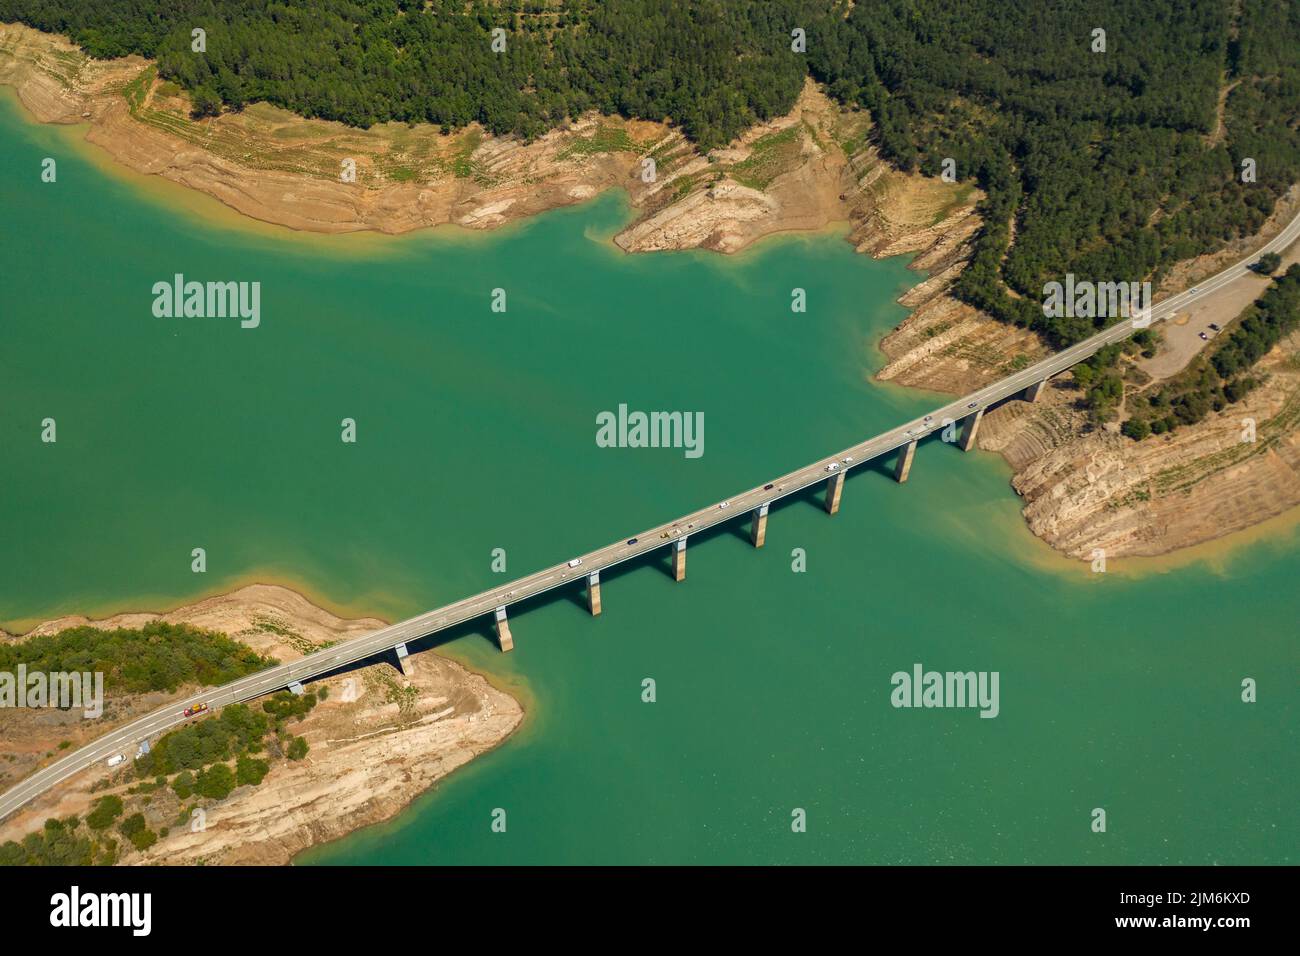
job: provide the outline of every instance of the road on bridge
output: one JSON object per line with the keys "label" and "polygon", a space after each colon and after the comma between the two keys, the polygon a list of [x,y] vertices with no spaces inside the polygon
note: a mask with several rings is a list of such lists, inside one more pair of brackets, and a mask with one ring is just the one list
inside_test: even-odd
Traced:
{"label": "road on bridge", "polygon": [[[945,420],[959,421],[1077,364],[1105,346],[1125,339],[1135,330],[1132,321],[1124,320],[1088,339],[912,421],[761,485],[732,496],[726,509],[717,503],[581,556],[576,567],[564,562],[485,592],[311,654],[293,662],[272,667],[157,710],[108,733],[24,779],[0,797],[0,820],[77,772],[121,752],[131,758],[139,743],[187,721],[184,710],[204,701],[214,710],[227,704],[250,700],[337,670],[462,623],[492,614],[495,610],[563,586],[585,582],[590,573],[604,570],[746,513],[829,478],[828,466],[836,465],[835,474],[863,464],[943,427]],[[1164,319],[1224,286],[1255,274],[1248,267],[1266,252],[1283,252],[1300,234],[1300,215],[1279,234],[1249,257],[1191,288],[1151,306],[1150,321]]]}

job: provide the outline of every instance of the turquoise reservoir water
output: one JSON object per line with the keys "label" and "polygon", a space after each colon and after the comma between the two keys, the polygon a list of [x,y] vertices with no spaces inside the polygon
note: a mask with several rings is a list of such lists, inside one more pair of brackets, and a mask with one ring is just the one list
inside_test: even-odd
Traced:
{"label": "turquoise reservoir water", "polygon": [[[848,445],[928,406],[928,397],[870,382],[881,361],[874,343],[905,314],[893,299],[917,278],[899,260],[869,262],[835,234],[772,239],[732,259],[701,252],[624,256],[608,241],[630,214],[616,194],[484,236],[441,230],[398,238],[312,237],[236,225],[230,213],[169,186],[109,173],[72,130],[30,125],[7,98],[0,102],[0,208],[4,208],[0,434],[4,450],[0,621],[17,628],[57,614],[171,606],[251,580],[284,581],[341,610],[400,618],[492,586],[491,550],[504,547],[512,577],[630,534]],[[1104,576],[1056,558],[1025,530],[1001,459],[933,443],[921,447],[908,485],[892,482],[889,460],[850,476],[838,516],[803,496],[774,509],[763,550],[750,547],[746,522],[691,542],[688,580],[674,584],[663,560],[605,576],[603,616],[592,620],[575,591],[511,618],[517,650],[501,656],[483,631],[442,648],[525,696],[530,711],[522,731],[421,798],[397,819],[306,855],[308,863],[626,863],[781,862],[1292,863],[1296,861],[1297,535],[1288,527],[1192,561],[1114,562]],[[261,282],[261,327],[243,330],[235,319],[156,319],[151,287],[179,272],[190,279]],[[930,669],[999,672],[1000,713],[890,707],[891,675],[919,663]],[[597,448],[595,416],[619,406],[703,413],[705,451]],[[58,183],[39,182],[42,157],[58,157]],[[1244,677],[1259,681],[1259,703],[1240,703]],[[793,287],[807,289],[808,313],[790,313]],[[192,574],[190,550],[205,547],[209,572]],[[339,441],[342,418],[357,420],[357,444]],[[39,441],[44,418],[57,420],[57,444]],[[1095,807],[1107,810],[1107,833],[1090,832]],[[506,289],[507,313],[489,310],[494,288]],[[807,833],[791,832],[793,809],[807,811]],[[507,810],[507,832],[490,830],[494,809]],[[657,702],[641,702],[643,679],[656,681]],[[792,571],[794,548],[806,554],[806,572]]]}

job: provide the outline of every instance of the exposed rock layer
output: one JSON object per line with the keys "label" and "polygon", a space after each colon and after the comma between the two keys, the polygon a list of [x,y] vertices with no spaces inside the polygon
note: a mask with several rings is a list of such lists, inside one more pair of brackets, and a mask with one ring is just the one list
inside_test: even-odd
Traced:
{"label": "exposed rock layer", "polygon": [[[118,792],[127,803],[127,812],[143,812],[151,829],[168,834],[142,854],[121,840],[123,863],[286,863],[302,850],[388,818],[456,768],[504,741],[522,721],[523,710],[515,699],[454,662],[427,651],[407,659],[413,672],[405,678],[390,664],[379,664],[312,684],[313,691],[325,685],[329,695],[302,721],[288,725],[288,732],[306,739],[311,749],[304,760],[272,759],[271,771],[259,786],[240,786],[223,801],[199,800],[204,826],[196,831],[177,822],[182,803],[169,787],[145,796],[129,795],[129,771],[98,766],[83,771],[0,824],[0,842],[20,839],[50,818],[84,815],[100,795]],[[103,628],[136,627],[155,619],[223,631],[263,654],[290,661],[328,642],[351,639],[384,625],[376,619],[341,620],[281,586],[253,585],[164,614],[130,613],[94,622],[71,616],[40,625],[22,638],[0,634],[10,642],[87,623]],[[103,720],[87,721],[72,713],[54,724],[45,718],[57,711],[3,711],[0,732],[4,750],[36,755],[30,769],[57,753],[57,743],[85,729],[87,739],[167,702],[188,696],[198,688],[180,688],[174,693],[141,695],[114,702]]]}
{"label": "exposed rock layer", "polygon": [[[835,107],[810,80],[791,114],[754,128],[734,144],[704,157],[665,124],[592,115],[530,143],[487,136],[476,128],[445,136],[430,128],[387,124],[366,132],[301,118],[262,104],[201,123],[187,120],[184,95],[151,77],[148,62],[137,57],[105,62],[88,60],[66,41],[19,25],[0,25],[0,82],[15,86],[25,106],[42,122],[89,122],[87,137],[125,165],[206,192],[247,216],[304,230],[402,232],[449,222],[480,230],[589,198],[610,187],[623,187],[642,215],[614,239],[629,252],[701,247],[731,253],[777,231],[818,229],[847,220],[855,247],[876,257],[916,252],[914,266],[932,275],[899,300],[916,311],[880,344],[889,360],[878,378],[939,391],[963,393],[1047,354],[1036,335],[1005,326],[943,294],[963,266],[979,222],[973,211],[978,191],[896,172],[862,144],[869,117]],[[1206,540],[1277,513],[1294,503],[1284,469],[1256,462],[1218,469],[1216,419],[1140,446],[1106,432],[1091,433],[1060,390],[1036,411],[1009,406],[989,416],[981,436],[982,447],[1002,449],[1019,473],[1012,484],[1030,500],[1025,514],[1036,534],[1067,553],[1086,556],[1097,546],[1116,554],[1156,554]],[[1154,475],[1186,456],[1203,461],[1194,491],[1182,481],[1172,493],[1162,480],[1145,488],[1095,475]],[[1191,285],[1246,251],[1249,242],[1172,269],[1161,294]],[[346,159],[356,163],[356,183],[341,182],[337,171]],[[1236,487],[1263,504],[1234,504]],[[1023,426],[1018,438],[1005,437],[1015,422]],[[654,176],[646,176],[646,159],[655,160]],[[1242,303],[1224,304],[1235,316]]]}

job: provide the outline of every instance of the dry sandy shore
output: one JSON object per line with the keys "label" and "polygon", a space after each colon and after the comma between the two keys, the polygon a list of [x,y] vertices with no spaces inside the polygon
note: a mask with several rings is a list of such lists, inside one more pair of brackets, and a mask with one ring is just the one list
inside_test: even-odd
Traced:
{"label": "dry sandy shore", "polygon": [[[87,124],[86,138],[126,167],[202,191],[248,217],[301,230],[328,233],[370,230],[395,234],[448,223],[483,230],[623,187],[641,215],[614,240],[626,252],[703,247],[731,254],[770,234],[847,222],[855,249],[879,257],[915,252],[914,266],[931,274],[900,300],[915,310],[881,345],[889,360],[878,378],[938,391],[963,393],[1046,353],[1037,337],[995,322],[944,294],[965,263],[978,222],[975,190],[898,173],[867,149],[840,145],[861,141],[869,117],[837,108],[810,81],[791,114],[756,128],[727,148],[703,157],[666,125],[592,115],[528,144],[470,129],[450,135],[392,123],[366,131],[297,117],[264,104],[200,123],[189,120],[184,96],[156,79],[143,58],[92,62],[64,39],[0,23],[0,82],[14,87],[25,108],[40,122]],[[1291,340],[1264,359],[1268,382],[1241,404],[1166,438],[1136,444],[1108,430],[1088,431],[1065,375],[1038,406],[1011,403],[986,417],[979,446],[1006,456],[1033,532],[1066,554],[1087,558],[1097,546],[1112,556],[1161,554],[1247,527],[1300,503],[1300,343]],[[209,807],[203,832],[177,826],[147,852],[123,851],[127,863],[285,863],[303,849],[391,816],[451,771],[504,740],[523,720],[518,702],[455,663],[425,653],[408,680],[384,664],[328,681],[330,695],[293,732],[307,738],[312,750],[302,763],[277,762],[261,786],[242,788]],[[163,615],[120,614],[100,626],[134,626],[158,617],[221,630],[280,660],[381,626],[376,620],[343,621],[284,588],[253,586]],[[52,758],[60,741],[83,742],[89,722],[52,713],[18,715],[0,714],[0,786],[6,786]],[[0,825],[0,843],[39,828],[47,817],[85,813],[96,796],[125,789],[106,769],[97,767]],[[1224,326],[1255,294],[1219,299],[1168,333],[1176,346],[1144,370],[1156,380],[1177,370],[1195,353],[1194,331],[1213,320]],[[1181,266],[1163,292],[1186,287],[1244,251],[1236,249]],[[156,831],[173,822],[181,803],[165,789],[146,802],[131,797]],[[167,694],[111,702],[104,721],[124,722],[165,702]],[[1258,420],[1258,442],[1239,442],[1241,417]],[[356,182],[341,182],[338,174],[345,159],[356,162]],[[43,623],[34,633],[54,632],[83,618]],[[655,159],[654,181],[642,179],[645,158]]]}
{"label": "dry sandy shore", "polygon": [[[624,188],[640,216],[614,239],[627,252],[703,247],[730,254],[770,234],[848,222],[854,247],[876,257],[915,252],[913,266],[931,275],[899,300],[916,311],[881,343],[888,361],[878,378],[948,393],[963,393],[1046,353],[1036,336],[997,323],[944,293],[965,264],[977,220],[978,191],[894,171],[861,143],[870,117],[836,107],[810,80],[791,114],[755,128],[730,146],[704,157],[665,124],[591,115],[528,144],[470,129],[445,136],[428,127],[387,124],[365,131],[299,117],[263,104],[203,122],[190,121],[182,92],[157,80],[143,58],[91,62],[66,40],[17,25],[0,25],[0,82],[13,86],[27,109],[41,122],[88,123],[87,139],[124,165],[207,193],[250,217],[303,230],[400,232],[448,223],[481,230],[591,197],[610,187]],[[1134,444],[1107,430],[1088,432],[1072,391],[1058,387],[1036,411],[1014,402],[987,417],[980,447],[1001,451],[1017,472],[1012,485],[1025,496],[1029,527],[1066,554],[1085,557],[1101,546],[1112,556],[1160,554],[1205,541],[1271,517],[1300,502],[1300,487],[1288,451],[1297,441],[1288,409],[1293,396],[1289,345],[1266,362],[1271,379],[1249,402],[1164,438]],[[1213,320],[1225,326],[1255,295],[1226,295],[1163,329],[1171,346],[1142,372],[1157,381],[1185,365],[1201,343],[1195,332]],[[1176,268],[1161,294],[1192,284],[1246,249],[1238,247]],[[1259,412],[1270,439],[1222,455],[1242,416]],[[356,162],[356,183],[339,182],[341,163]],[[647,159],[655,160],[656,176],[649,183],[641,176]]]}
{"label": "dry sandy shore", "polygon": [[[445,136],[432,127],[390,123],[363,130],[302,118],[263,103],[201,122],[189,119],[187,98],[176,86],[158,81],[149,62],[134,56],[112,61],[91,61],[67,40],[15,24],[0,24],[0,82],[14,87],[25,108],[40,122],[88,124],[86,138],[125,166],[205,192],[246,216],[300,230],[329,233],[371,230],[393,234],[449,223],[472,229],[492,228],[552,208],[584,201],[609,188],[622,187],[644,215],[615,240],[627,252],[702,247],[733,253],[764,235],[793,230],[818,230],[834,222],[875,217],[881,236],[901,228],[937,225],[936,211],[969,209],[976,196],[968,189],[896,173],[867,153],[847,157],[840,145],[867,126],[866,114],[839,110],[810,81],[791,114],[756,128],[728,148],[704,157],[666,124],[590,115],[529,143],[487,135],[476,126]],[[355,164],[355,182],[342,181],[346,163]],[[645,160],[654,160],[654,177],[645,176]],[[904,207],[895,200],[900,189],[911,201]]]}
{"label": "dry sandy shore", "polygon": [[[986,415],[977,440],[980,448],[1001,453],[1014,470],[1012,485],[1025,501],[1024,515],[1033,533],[1064,554],[1088,560],[1098,548],[1109,557],[1163,555],[1257,525],[1300,505],[1300,339],[1284,340],[1256,366],[1266,382],[1244,400],[1191,426],[1137,443],[1120,435],[1115,425],[1092,429],[1068,373],[1057,377],[1036,406],[1013,401]],[[997,322],[948,297],[925,300],[881,345],[890,360],[878,377],[947,393],[965,394],[1007,373],[1016,362],[1035,361],[1046,354],[1037,337]],[[1155,328],[1167,342],[1154,359],[1130,362],[1130,396],[1144,394],[1184,368],[1206,343],[1196,334],[1213,323],[1225,328],[1266,289],[1269,280],[1261,277],[1228,288]],[[1259,235],[1215,254],[1180,264],[1155,296],[1159,298],[1188,287],[1241,258],[1273,235],[1300,210],[1300,189],[1294,189]],[[1245,418],[1256,422],[1257,440],[1241,440]],[[1283,267],[1300,260],[1300,245],[1293,244],[1283,257]]]}
{"label": "dry sandy shore", "polygon": [[[311,750],[303,760],[272,759],[270,772],[259,786],[239,786],[224,801],[198,800],[206,818],[200,831],[177,822],[183,804],[170,788],[129,796],[127,773],[99,766],[81,773],[0,824],[0,844],[39,829],[47,818],[85,814],[100,795],[118,793],[127,805],[126,813],[143,812],[151,829],[168,834],[142,854],[124,841],[120,862],[130,864],[284,864],[304,849],[391,817],[453,770],[503,742],[521,723],[524,711],[515,699],[456,663],[426,651],[413,657],[413,675],[405,678],[390,664],[375,665],[311,685],[328,687],[328,696],[303,721],[289,725],[290,733],[306,738]],[[99,627],[135,627],[157,619],[223,631],[264,655],[290,661],[327,642],[355,637],[384,625],[376,619],[342,620],[319,608],[295,592],[277,586],[253,585],[164,614],[124,614],[92,623]],[[0,713],[0,749],[29,755],[21,764],[29,772],[54,753],[60,740],[100,735],[109,727],[195,690],[183,687],[174,694],[150,694],[113,702],[100,721],[84,721],[77,714],[7,709]],[[53,633],[88,621],[71,616],[44,623],[25,636]],[[10,764],[6,786],[22,775]],[[20,640],[0,631],[0,640]]]}

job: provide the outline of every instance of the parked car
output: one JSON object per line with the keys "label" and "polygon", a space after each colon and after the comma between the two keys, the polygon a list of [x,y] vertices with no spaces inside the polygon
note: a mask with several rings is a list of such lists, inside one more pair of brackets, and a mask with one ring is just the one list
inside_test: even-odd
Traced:
{"label": "parked car", "polygon": [[107,766],[114,767],[119,765],[124,762],[125,758],[124,754],[118,753],[107,759]]}
{"label": "parked car", "polygon": [[1198,333],[1200,339],[1204,340],[1208,340],[1208,336],[1206,332],[1203,331]]}
{"label": "parked car", "polygon": [[1221,327],[1216,323],[1209,323],[1209,328],[1216,332],[1221,331]]}

